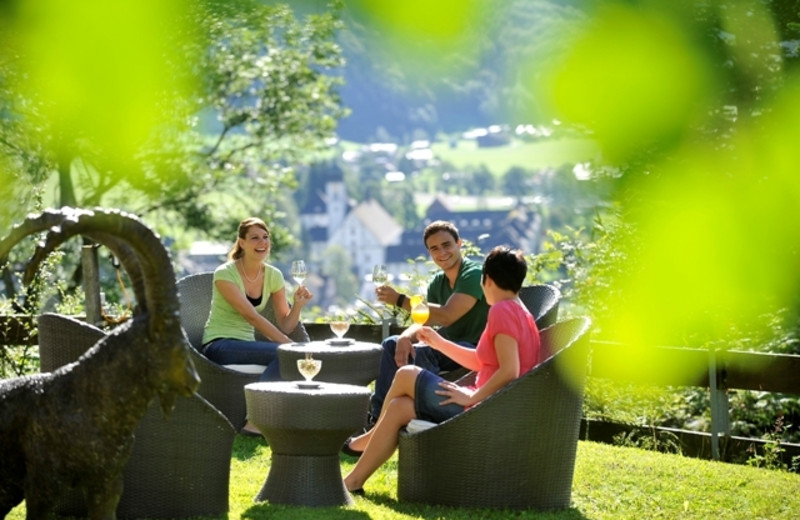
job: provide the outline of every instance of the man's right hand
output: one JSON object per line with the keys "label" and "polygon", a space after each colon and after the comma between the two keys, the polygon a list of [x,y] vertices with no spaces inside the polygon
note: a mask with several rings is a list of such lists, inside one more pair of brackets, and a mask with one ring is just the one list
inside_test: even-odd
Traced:
{"label": "man's right hand", "polygon": [[412,338],[401,335],[397,341],[395,351],[395,361],[398,367],[400,367],[409,364],[409,357],[414,357],[415,353]]}
{"label": "man's right hand", "polygon": [[396,305],[399,295],[398,291],[391,287],[387,285],[379,286],[375,289],[377,299],[381,302],[385,304]]}

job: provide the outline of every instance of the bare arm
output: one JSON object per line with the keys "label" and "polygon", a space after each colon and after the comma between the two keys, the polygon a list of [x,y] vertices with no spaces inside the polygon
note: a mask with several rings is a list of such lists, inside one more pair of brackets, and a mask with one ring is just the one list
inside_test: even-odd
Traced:
{"label": "bare arm", "polygon": [[430,316],[426,324],[434,324],[442,326],[448,326],[457,321],[467,313],[477,302],[476,298],[465,293],[453,293],[444,305],[433,304],[429,303]]}
{"label": "bare arm", "polygon": [[456,403],[465,406],[471,406],[485,399],[516,378],[519,373],[518,343],[514,337],[504,334],[499,334],[494,337],[494,342],[499,364],[498,370],[481,387],[474,391],[449,381],[444,381],[440,383],[441,390],[437,390],[436,394],[448,397],[442,404]]}
{"label": "bare arm", "polygon": [[470,370],[478,370],[480,367],[475,350],[476,349],[464,347],[444,338],[432,328],[427,326],[420,328],[417,332],[417,337],[426,344],[441,352],[460,365]]}
{"label": "bare arm", "polygon": [[312,297],[310,291],[304,286],[298,286],[294,294],[294,305],[290,307],[287,301],[285,291],[285,287],[283,287],[271,295],[273,308],[274,308],[276,319],[281,330],[288,334],[296,328],[300,320],[301,310]]}
{"label": "bare arm", "polygon": [[241,314],[244,319],[267,338],[278,343],[285,343],[292,342],[290,338],[268,320],[256,311],[252,304],[249,302],[244,294],[233,282],[222,280],[218,280],[214,282],[221,295],[235,310]]}
{"label": "bare arm", "polygon": [[[430,316],[426,324],[433,325],[447,326],[455,322],[465,315],[477,302],[476,298],[465,293],[458,292],[451,295],[447,302],[443,305],[428,303],[430,311]],[[394,288],[387,286],[382,286],[375,290],[379,301],[393,305],[396,305],[399,297],[401,293],[397,292]],[[410,298],[406,296],[401,306],[405,310],[410,312]]]}

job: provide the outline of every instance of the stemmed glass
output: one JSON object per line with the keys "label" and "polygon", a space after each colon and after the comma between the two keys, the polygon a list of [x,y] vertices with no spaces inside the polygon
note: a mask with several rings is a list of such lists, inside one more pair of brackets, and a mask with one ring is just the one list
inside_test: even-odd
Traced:
{"label": "stemmed glass", "polygon": [[302,285],[307,276],[307,269],[304,260],[296,260],[292,262],[291,271],[291,275],[294,280],[299,284],[297,285]]}
{"label": "stemmed glass", "polygon": [[372,281],[376,287],[385,285],[388,280],[388,272],[386,264],[378,264],[374,266],[372,277]]}
{"label": "stemmed glass", "polygon": [[336,335],[340,342],[349,329],[349,321],[343,318],[336,318],[330,322],[330,327],[332,332]]}
{"label": "stemmed glass", "polygon": [[372,279],[373,283],[377,286],[385,285],[388,279],[388,273],[387,266],[383,264],[376,264],[373,270]]}
{"label": "stemmed glass", "polygon": [[311,353],[307,352],[303,358],[297,360],[297,364],[298,370],[305,380],[305,384],[311,384],[313,378],[320,372],[322,364],[322,360],[313,359]]}
{"label": "stemmed glass", "polygon": [[412,299],[411,317],[412,321],[417,324],[422,325],[427,321],[430,315],[430,310],[426,302],[420,297],[418,301],[414,302]]}

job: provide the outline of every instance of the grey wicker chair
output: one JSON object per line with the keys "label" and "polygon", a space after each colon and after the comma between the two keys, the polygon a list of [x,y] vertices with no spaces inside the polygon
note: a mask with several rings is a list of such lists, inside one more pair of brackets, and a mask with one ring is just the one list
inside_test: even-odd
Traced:
{"label": "grey wicker chair", "polygon": [[40,315],[37,320],[38,335],[41,372],[51,372],[64,365],[74,362],[93,345],[107,334],[104,331],[94,326],[73,318],[57,314],[46,313]]}
{"label": "grey wicker chair", "polygon": [[[199,395],[188,398],[177,398],[170,418],[164,418],[158,401],[151,404],[136,430],[133,451],[123,473],[124,489],[117,511],[119,518],[176,518],[227,514],[229,507],[228,497],[231,455],[235,432],[232,425],[223,414]],[[103,330],[69,317],[55,314],[42,314],[37,321],[42,371],[51,371],[76,360],[106,334]],[[86,507],[84,497],[76,491],[65,495],[55,509],[59,515],[86,517]]]}
{"label": "grey wicker chair", "polygon": [[[260,372],[254,373],[243,372],[223,366],[211,361],[201,353],[203,331],[209,315],[213,288],[213,272],[204,272],[183,277],[177,281],[179,296],[182,326],[190,343],[195,349],[195,365],[201,380],[198,392],[223,413],[231,422],[238,431],[246,424],[246,406],[244,388],[246,384],[258,381]],[[288,336],[295,341],[308,341],[309,337],[301,322]],[[268,302],[262,315],[274,323],[275,317],[272,305]],[[257,339],[265,339],[260,333],[256,333]]]}
{"label": "grey wicker chair", "polygon": [[537,327],[541,330],[553,324],[557,321],[561,293],[556,287],[546,284],[538,284],[522,287],[520,291],[520,298],[525,306],[534,317],[536,321]]}
{"label": "grey wicker chair", "polygon": [[590,322],[586,317],[557,323],[541,331],[542,343],[553,356],[474,407],[434,427],[415,433],[401,432],[399,442],[398,469],[398,500],[453,506],[548,510],[569,508],[581,414],[586,363],[586,335]]}

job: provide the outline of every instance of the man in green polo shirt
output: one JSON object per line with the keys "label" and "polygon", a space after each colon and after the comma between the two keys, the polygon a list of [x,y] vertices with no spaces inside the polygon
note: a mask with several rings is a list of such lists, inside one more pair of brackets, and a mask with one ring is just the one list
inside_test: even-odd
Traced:
{"label": "man in green polo shirt", "polygon": [[[486,301],[481,286],[482,265],[462,257],[461,251],[462,241],[455,225],[445,221],[435,221],[427,226],[423,234],[424,243],[433,261],[441,270],[429,284],[426,296],[430,311],[430,315],[425,325],[438,326],[440,334],[451,341],[474,348],[485,328],[489,306]],[[436,373],[445,370],[460,368],[458,364],[441,353],[426,346],[413,348],[419,325],[413,325],[399,335],[386,338],[382,343],[383,349],[379,373],[371,401],[371,417],[377,418],[398,367],[412,363]],[[380,301],[410,310],[410,298],[388,286],[380,286],[375,290]]]}

